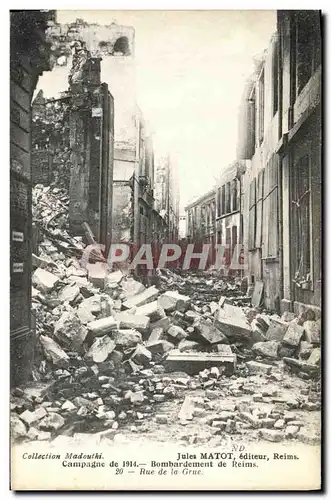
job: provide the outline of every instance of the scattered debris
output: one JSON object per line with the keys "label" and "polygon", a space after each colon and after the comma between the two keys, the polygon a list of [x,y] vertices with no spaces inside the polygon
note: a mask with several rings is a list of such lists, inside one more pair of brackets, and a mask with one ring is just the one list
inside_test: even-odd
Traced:
{"label": "scattered debris", "polygon": [[[190,422],[198,421],[210,427],[204,440],[222,434],[237,434],[277,442],[284,439],[298,439],[310,444],[319,443],[319,435],[305,429],[304,416],[318,411],[320,407],[320,321],[311,313],[302,313],[298,319],[293,313],[269,314],[260,307],[264,287],[256,284],[251,307],[249,294],[243,295],[241,279],[197,272],[182,276],[168,269],[156,270],[156,285],[147,288],[136,279],[119,271],[111,272],[101,258],[85,268],[81,259],[85,247],[81,238],[73,238],[67,231],[67,199],[62,189],[57,193],[38,184],[33,193],[34,212],[43,236],[33,260],[33,313],[36,318],[37,349],[32,383],[13,391],[11,402],[12,416],[12,438],[16,440],[54,439],[58,434],[107,436],[110,440],[122,429],[127,428],[134,432],[143,432],[150,420],[160,425],[172,422],[170,414],[162,415],[171,401],[176,405],[179,424],[187,428]],[[294,379],[301,389],[289,397]]]}

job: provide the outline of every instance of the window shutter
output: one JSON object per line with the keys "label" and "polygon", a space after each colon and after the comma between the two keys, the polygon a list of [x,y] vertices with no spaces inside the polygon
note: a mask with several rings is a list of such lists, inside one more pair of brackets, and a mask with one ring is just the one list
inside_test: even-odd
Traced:
{"label": "window shutter", "polygon": [[256,223],[256,179],[254,178],[250,184],[249,195],[249,226],[248,231],[249,229],[248,238],[248,250],[254,250],[255,246]]}
{"label": "window shutter", "polygon": [[263,219],[262,221],[263,213],[263,200],[264,174],[264,170],[261,170],[258,175],[257,186],[257,191],[256,214],[256,231],[255,248],[261,248],[262,242],[262,229]]}
{"label": "window shutter", "polygon": [[262,258],[273,258],[278,256],[278,159],[275,155],[268,163],[265,170],[264,181],[263,213],[262,244]]}

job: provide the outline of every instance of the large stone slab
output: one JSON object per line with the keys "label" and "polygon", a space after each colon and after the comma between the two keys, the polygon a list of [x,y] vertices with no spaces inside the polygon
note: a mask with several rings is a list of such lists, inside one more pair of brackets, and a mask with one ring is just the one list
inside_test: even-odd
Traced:
{"label": "large stone slab", "polygon": [[32,278],[32,282],[35,287],[40,291],[44,293],[47,293],[53,290],[56,285],[57,285],[59,281],[59,277],[41,268],[38,268],[33,274]]}
{"label": "large stone slab", "polygon": [[215,314],[215,327],[219,329],[223,334],[230,338],[237,339],[235,338],[248,340],[251,335],[251,328],[242,309],[238,307],[228,304],[224,304],[224,306],[219,308]]}
{"label": "large stone slab", "polygon": [[234,373],[236,368],[236,354],[228,355],[221,355],[214,353],[205,353],[191,352],[183,353],[176,349],[170,352],[164,362],[164,365],[167,371],[181,371],[191,375],[197,374],[206,368],[211,368],[214,366],[219,366],[224,367],[226,373],[230,375]]}

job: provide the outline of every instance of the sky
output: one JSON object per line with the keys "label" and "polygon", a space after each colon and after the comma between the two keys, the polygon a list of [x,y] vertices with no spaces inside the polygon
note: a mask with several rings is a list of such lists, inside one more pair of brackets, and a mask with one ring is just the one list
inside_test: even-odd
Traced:
{"label": "sky", "polygon": [[[97,22],[101,24],[109,24],[114,21],[120,24],[133,26],[135,30],[135,46],[137,93],[139,106],[153,131],[156,154],[168,152],[174,157],[177,166],[180,185],[180,202],[181,212],[190,199],[209,190],[214,184],[222,169],[236,159],[237,128],[238,124],[237,113],[245,81],[253,69],[253,57],[263,52],[276,28],[276,10],[245,11],[241,10],[185,11],[65,11],[57,10],[57,21],[63,23],[73,21],[77,18],[82,18],[87,22]],[[48,74],[54,82],[55,73]]]}

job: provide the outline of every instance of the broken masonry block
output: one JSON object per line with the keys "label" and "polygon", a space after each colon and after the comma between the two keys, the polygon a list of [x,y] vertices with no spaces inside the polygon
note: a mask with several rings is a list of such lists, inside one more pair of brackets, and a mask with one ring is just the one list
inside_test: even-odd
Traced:
{"label": "broken masonry block", "polygon": [[119,347],[126,348],[135,347],[137,344],[142,342],[142,338],[141,333],[133,329],[128,329],[126,330],[117,330],[113,332],[112,331],[111,337],[114,341],[116,345],[117,346],[121,346]]}
{"label": "broken masonry block", "polygon": [[266,339],[265,332],[256,319],[255,317],[251,323],[252,335],[252,340],[254,343],[261,342],[265,341]]}
{"label": "broken masonry block", "polygon": [[150,343],[148,343],[148,349],[152,354],[152,355],[156,354],[160,354],[162,355],[171,350],[174,349],[174,345],[172,343],[165,340],[160,340]]}
{"label": "broken masonry block", "polygon": [[255,319],[259,327],[263,330],[263,331],[265,335],[271,323],[271,318],[266,314],[257,314],[255,317]]}
{"label": "broken masonry block", "polygon": [[205,320],[206,319],[199,318],[193,324],[195,336],[197,336],[200,341],[213,345],[218,344],[223,342],[227,342],[226,336],[217,328],[210,323]]}
{"label": "broken masonry block", "polygon": [[116,313],[116,320],[118,323],[120,329],[135,329],[142,333],[146,332],[148,330],[150,323],[150,318],[146,316],[141,316],[134,314],[134,315],[123,312],[118,312],[120,313]]}
{"label": "broken masonry block", "polygon": [[290,346],[295,347],[299,346],[301,340],[304,334],[304,330],[303,326],[298,325],[296,322],[292,322],[288,324],[288,328],[284,337],[282,341],[284,345],[285,344]]}
{"label": "broken masonry block", "polygon": [[85,340],[87,336],[88,332],[87,328],[81,323],[77,315],[70,311],[65,311],[56,323],[54,329],[54,336],[60,345],[68,349],[72,349],[77,350],[81,347]]}
{"label": "broken masonry block", "polygon": [[191,301],[190,297],[182,295],[175,291],[167,291],[158,298],[159,305],[167,312],[171,312],[177,310],[181,312],[185,312],[190,306]]}
{"label": "broken masonry block", "polygon": [[151,318],[149,319],[154,322],[165,317],[165,313],[163,309],[159,304],[158,301],[153,301],[153,302],[137,307],[135,311],[135,314],[143,316],[147,316]]}
{"label": "broken masonry block", "polygon": [[280,358],[287,357],[291,357],[295,355],[296,349],[297,348],[285,345],[280,345],[278,352],[278,357]]}
{"label": "broken masonry block", "polygon": [[190,310],[186,312],[183,318],[183,319],[187,320],[189,323],[193,324],[197,319],[201,318],[201,314],[198,313],[194,311]]}
{"label": "broken masonry block", "polygon": [[247,363],[246,361],[246,366],[248,369],[249,373],[253,375],[261,373],[268,374],[270,374],[272,369],[272,366],[262,363],[254,361],[248,361]]}
{"label": "broken masonry block", "polygon": [[95,294],[86,298],[80,303],[79,308],[82,308],[91,313],[96,314],[100,313],[101,311],[101,296],[100,294]]}
{"label": "broken masonry block", "polygon": [[154,328],[148,339],[147,344],[156,342],[163,339],[162,338],[164,333],[162,328]]}
{"label": "broken masonry block", "polygon": [[260,429],[259,433],[262,438],[268,441],[275,442],[279,442],[284,438],[284,434],[280,431],[275,430],[271,429]]}
{"label": "broken masonry block", "polygon": [[166,317],[163,318],[150,324],[151,331],[152,330],[160,328],[165,332],[167,332],[167,331],[171,325],[170,318]]}
{"label": "broken masonry block", "polygon": [[144,400],[144,395],[142,391],[138,391],[140,392],[131,392],[130,397],[130,399],[131,403],[135,404],[138,403],[142,403]]}
{"label": "broken masonry block", "polygon": [[292,312],[288,311],[284,311],[280,319],[284,322],[288,322],[288,323],[295,319],[295,314]]}
{"label": "broken masonry block", "polygon": [[117,328],[117,322],[112,315],[108,317],[99,319],[87,324],[87,328],[91,331],[94,337],[101,336],[102,336],[109,333],[115,329]]}
{"label": "broken masonry block", "polygon": [[289,324],[283,321],[274,318],[270,318],[270,325],[266,333],[266,339],[272,341],[272,340],[277,341],[282,341],[286,333],[289,326]]}
{"label": "broken masonry block", "polygon": [[299,358],[304,359],[302,360],[307,360],[311,354],[314,348],[314,346],[312,343],[305,341],[301,341],[300,343],[299,354]]}
{"label": "broken masonry block", "polygon": [[80,292],[79,286],[75,285],[67,285],[60,291],[58,295],[58,299],[62,302],[68,302],[72,304],[78,296]]}
{"label": "broken masonry block", "polygon": [[137,346],[131,358],[135,363],[146,366],[152,359],[152,355],[150,351],[145,347],[142,345],[137,345]]}
{"label": "broken masonry block", "polygon": [[41,335],[39,338],[47,359],[49,359],[54,365],[65,368],[69,365],[69,357],[56,342],[52,339],[46,336]]}
{"label": "broken masonry block", "polygon": [[274,341],[266,341],[264,342],[259,342],[253,345],[252,347],[252,351],[257,354],[270,358],[277,359],[278,357],[278,353],[280,345],[280,342]]}
{"label": "broken masonry block", "polygon": [[105,288],[105,282],[107,274],[108,266],[106,263],[101,262],[97,262],[93,264],[87,264],[88,274],[88,280],[95,286],[101,289]]}
{"label": "broken masonry block", "polygon": [[59,282],[59,277],[41,268],[38,268],[33,274],[32,278],[32,282],[35,287],[40,291],[44,293],[47,293],[51,291]]}
{"label": "broken masonry block", "polygon": [[224,304],[223,308],[219,308],[215,314],[215,327],[219,329],[222,333],[228,337],[232,338],[245,339],[249,339],[251,335],[251,328],[242,309],[239,307],[233,306],[228,304]]}
{"label": "broken masonry block", "polygon": [[315,348],[311,353],[311,354],[307,362],[311,365],[320,365],[321,357],[321,349],[319,348]]}
{"label": "broken masonry block", "polygon": [[115,349],[116,345],[114,341],[110,339],[106,334],[105,336],[101,337],[97,337],[88,351],[85,356],[85,360],[91,360],[95,363],[101,363],[105,361],[108,357]]}
{"label": "broken masonry block", "polygon": [[119,270],[108,274],[106,278],[106,283],[114,283],[119,284],[123,278],[124,277],[123,273]]}
{"label": "broken masonry block", "polygon": [[218,353],[219,354],[228,355],[232,355],[233,353],[230,345],[226,344],[217,344],[215,347]]}
{"label": "broken masonry block", "polygon": [[133,307],[139,307],[144,305],[155,300],[158,296],[159,295],[159,291],[155,286],[151,286],[143,291],[143,292],[137,294],[130,297],[123,303],[123,307],[127,309],[131,309]]}
{"label": "broken masonry block", "polygon": [[47,415],[47,411],[43,407],[39,407],[39,408],[32,412],[28,410],[26,410],[22,413],[20,415],[20,419],[30,426],[31,424],[40,420],[46,416]]}

